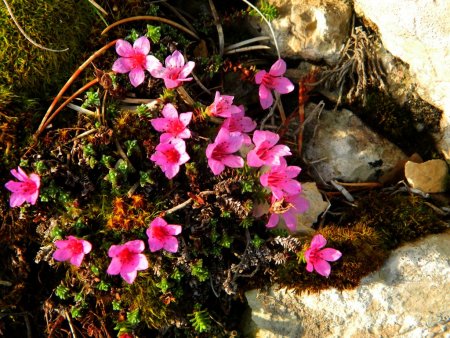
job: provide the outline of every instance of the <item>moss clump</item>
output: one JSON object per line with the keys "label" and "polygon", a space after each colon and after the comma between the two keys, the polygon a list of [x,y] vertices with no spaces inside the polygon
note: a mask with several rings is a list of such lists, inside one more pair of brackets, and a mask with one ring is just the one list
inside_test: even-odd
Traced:
{"label": "moss clump", "polygon": [[[30,37],[35,41],[48,48],[57,49],[70,48],[67,52],[56,53],[43,50],[32,45],[19,31],[10,17],[5,6],[0,6],[0,68],[0,87],[11,88],[12,92],[22,96],[41,97],[60,86],[76,68],[75,63],[83,50],[83,40],[87,39],[94,15],[92,9],[87,1],[63,0],[38,0],[34,1],[10,0],[8,2],[18,22]],[[9,100],[4,94],[4,90],[0,90],[0,106]]]}
{"label": "moss clump", "polygon": [[[327,238],[327,247],[335,248],[341,251],[343,255],[340,260],[331,263],[332,267],[332,272],[328,279],[315,273],[310,273],[306,271],[305,265],[292,260],[279,268],[279,278],[275,281],[282,286],[286,286],[298,291],[317,291],[329,288],[334,287],[340,290],[353,288],[357,286],[362,278],[380,267],[388,255],[387,251],[383,247],[382,237],[374,229],[358,223],[355,227],[341,227],[333,225],[325,227],[317,232]],[[305,251],[309,245],[309,241],[303,248]]]}
{"label": "moss clump", "polygon": [[380,192],[372,192],[367,197],[360,200],[358,208],[346,216],[344,220],[350,222],[351,225],[361,224],[374,229],[379,233],[384,243],[384,247],[389,250],[395,249],[399,245],[404,242],[412,241],[418,238],[429,234],[442,232],[446,228],[445,224],[434,211],[432,208],[425,203],[424,199],[416,195],[404,195],[398,194],[392,195]]}

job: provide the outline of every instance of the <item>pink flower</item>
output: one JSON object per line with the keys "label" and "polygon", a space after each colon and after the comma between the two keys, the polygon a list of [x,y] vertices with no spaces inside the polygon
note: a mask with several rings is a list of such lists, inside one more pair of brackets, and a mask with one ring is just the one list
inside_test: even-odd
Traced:
{"label": "pink flower", "polygon": [[169,143],[162,143],[158,144],[156,148],[156,152],[149,158],[162,168],[161,169],[165,174],[168,179],[172,179],[179,171],[181,165],[187,162],[190,158],[186,151],[186,146],[184,141],[180,139],[174,139]]}
{"label": "pink flower", "polygon": [[256,128],[256,122],[249,117],[245,116],[244,108],[239,107],[239,112],[231,114],[231,116],[225,119],[222,125],[221,124],[221,129],[226,129],[230,133],[235,133],[243,135],[243,143],[247,145],[251,144],[251,138],[245,133],[250,132]]}
{"label": "pink flower", "polygon": [[325,238],[322,235],[318,234],[313,237],[310,247],[306,251],[304,255],[307,263],[306,270],[311,273],[314,270],[321,275],[327,277],[330,275],[331,269],[330,265],[327,261],[336,261],[342,256],[341,252],[335,249],[331,248],[320,249],[325,246],[327,242]]}
{"label": "pink flower", "polygon": [[152,125],[157,131],[164,132],[160,138],[160,143],[166,143],[176,138],[185,139],[191,137],[191,132],[187,127],[192,117],[192,112],[181,113],[180,116],[172,104],[168,103],[164,107],[162,111],[163,118],[155,118],[150,121]]}
{"label": "pink flower", "polygon": [[148,268],[148,262],[146,256],[140,253],[145,249],[145,243],[141,240],[133,240],[121,245],[112,245],[108,252],[108,256],[112,258],[112,260],[106,272],[111,275],[115,275],[120,274],[128,284],[132,284],[136,278],[138,270],[144,270]]}
{"label": "pink flower", "polygon": [[275,145],[279,140],[279,135],[275,133],[268,131],[264,131],[256,130],[253,135],[253,141],[256,147],[247,154],[247,162],[249,166],[255,167],[259,167],[265,165],[271,166],[280,164],[280,157],[284,156],[291,155],[289,147],[282,145]]}
{"label": "pink flower", "polygon": [[21,182],[9,180],[5,185],[8,190],[12,192],[10,199],[10,207],[21,206],[25,201],[33,205],[36,203],[39,193],[40,183],[40,179],[39,175],[33,173],[28,176],[19,166],[18,170],[12,169],[11,174]]}
{"label": "pink flower", "polygon": [[147,55],[150,51],[150,43],[146,36],[142,36],[134,42],[133,46],[127,41],[119,39],[116,44],[116,52],[120,57],[113,63],[112,70],[117,73],[129,73],[129,78],[132,85],[136,87],[144,81],[145,77],[144,69],[150,71],[155,68],[157,68],[160,63],[153,55]]}
{"label": "pink flower", "polygon": [[53,254],[53,258],[58,261],[65,261],[69,260],[72,265],[79,267],[81,264],[85,254],[87,254],[91,251],[92,247],[91,243],[85,240],[77,238],[73,236],[68,236],[66,240],[59,240],[55,241],[55,245],[57,248]]}
{"label": "pink flower", "polygon": [[269,188],[276,199],[280,199],[284,196],[289,195],[295,195],[301,192],[301,184],[297,181],[293,179],[301,172],[301,168],[297,166],[287,166],[286,160],[282,156],[280,159],[280,165],[272,166],[268,172],[260,176],[260,181],[263,186]]}
{"label": "pink flower", "polygon": [[219,175],[224,170],[226,166],[234,168],[240,168],[244,166],[244,160],[238,155],[231,155],[240,149],[243,143],[243,136],[239,134],[232,134],[227,131],[228,130],[221,128],[214,142],[214,143],[207,145],[206,154],[209,166],[215,175]]}
{"label": "pink flower", "polygon": [[271,214],[268,222],[265,227],[271,228],[275,227],[278,223],[281,215],[286,225],[291,231],[295,231],[297,226],[297,215],[306,211],[309,207],[309,202],[298,194],[296,195],[289,195],[277,200],[273,195],[271,201],[272,204],[269,210]]}
{"label": "pink flower", "polygon": [[221,95],[220,92],[216,91],[214,101],[211,105],[207,107],[207,113],[212,116],[220,117],[225,118],[229,117],[233,114],[238,113],[242,110],[237,106],[232,104],[234,97],[226,95]]}
{"label": "pink flower", "polygon": [[283,59],[278,59],[271,67],[269,73],[264,70],[259,71],[255,76],[255,82],[260,85],[259,90],[259,96],[261,105],[263,109],[265,109],[271,106],[273,102],[273,97],[271,93],[271,89],[281,94],[285,94],[290,92],[294,90],[294,86],[291,81],[287,78],[282,76],[286,70],[286,64]]}
{"label": "pink flower", "polygon": [[165,85],[168,89],[172,89],[182,85],[183,82],[187,81],[191,81],[193,79],[187,77],[192,71],[196,63],[190,61],[185,65],[185,60],[182,54],[176,49],[172,54],[166,58],[165,63],[165,69],[162,65],[158,60],[159,64],[150,70],[151,75],[156,78],[163,78]]}
{"label": "pink flower", "polygon": [[151,252],[157,251],[161,249],[174,253],[178,251],[178,241],[175,236],[181,233],[182,229],[181,225],[168,224],[163,218],[157,217],[151,222],[150,227],[145,231],[149,239],[148,241]]}

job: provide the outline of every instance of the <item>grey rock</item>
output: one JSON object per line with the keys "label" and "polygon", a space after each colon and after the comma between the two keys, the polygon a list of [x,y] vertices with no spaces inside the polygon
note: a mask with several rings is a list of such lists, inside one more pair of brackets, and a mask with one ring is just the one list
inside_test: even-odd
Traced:
{"label": "grey rock", "polygon": [[350,111],[345,109],[337,111],[322,110],[320,114],[315,104],[309,104],[306,108],[306,114],[303,152],[306,162],[314,169],[310,172],[320,180],[327,182],[334,179],[347,182],[359,182],[376,181],[381,175],[386,174],[393,170],[397,163],[408,158],[400,149],[365,126],[359,118]]}
{"label": "grey rock", "polygon": [[[268,0],[267,2],[277,7],[279,12],[279,17],[273,20],[272,23],[280,50],[282,56],[290,58],[303,58],[309,60],[320,61],[324,60],[331,64],[335,63],[338,59],[340,50],[348,38],[350,29],[352,10],[350,3],[344,0]],[[256,17],[251,23],[263,35],[271,36],[270,31],[266,24]]]}
{"label": "grey rock", "polygon": [[252,320],[257,329],[253,332],[256,337],[398,337],[406,338],[425,337],[450,337],[450,232],[433,235],[401,247],[394,251],[379,271],[371,274],[362,280],[360,286],[353,290],[341,291],[334,289],[325,290],[319,293],[296,295],[290,291],[273,287],[265,294],[253,289],[245,294],[252,311]]}

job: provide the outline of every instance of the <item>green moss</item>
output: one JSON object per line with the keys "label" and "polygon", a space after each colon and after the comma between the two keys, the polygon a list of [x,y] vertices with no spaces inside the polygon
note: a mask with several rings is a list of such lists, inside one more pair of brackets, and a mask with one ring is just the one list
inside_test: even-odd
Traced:
{"label": "green moss", "polygon": [[[76,63],[83,51],[83,41],[86,40],[92,24],[93,16],[92,8],[87,1],[63,0],[38,0],[34,1],[8,0],[10,6],[18,22],[29,36],[35,41],[48,48],[59,49],[70,48],[67,52],[56,53],[43,50],[34,46],[22,35],[14,24],[4,6],[0,6],[0,72],[2,76],[0,80],[0,87],[11,88],[12,92],[22,96],[41,97],[46,93],[53,92],[65,81],[76,68]],[[0,89],[0,105],[8,99]]]}

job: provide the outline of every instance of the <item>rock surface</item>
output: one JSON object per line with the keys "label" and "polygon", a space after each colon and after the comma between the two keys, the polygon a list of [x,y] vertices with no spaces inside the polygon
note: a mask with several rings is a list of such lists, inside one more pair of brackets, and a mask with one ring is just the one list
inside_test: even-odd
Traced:
{"label": "rock surface", "polygon": [[445,161],[436,159],[437,160],[430,160],[423,163],[416,163],[409,161],[405,163],[405,177],[412,188],[415,188],[427,193],[436,193],[445,192],[447,187],[448,166]]}
{"label": "rock surface", "polygon": [[[335,63],[339,56],[339,52],[349,35],[351,21],[352,9],[348,1],[324,0],[271,0],[266,1],[278,8],[279,15],[272,23],[280,50],[281,56],[291,58],[303,58],[308,60],[319,61],[324,60],[331,64]],[[266,24],[256,17],[252,24],[264,35],[271,36],[270,31]]]}
{"label": "rock surface", "polygon": [[302,182],[302,196],[308,200],[309,204],[309,209],[304,213],[298,215],[297,218],[298,223],[297,228],[298,232],[306,232],[313,231],[311,227],[317,221],[319,216],[326,210],[328,206],[328,202],[324,202],[322,195],[318,189],[315,182]]}
{"label": "rock surface", "polygon": [[316,175],[318,180],[322,179],[327,182],[333,179],[349,182],[361,182],[374,181],[394,168],[398,162],[406,159],[406,155],[397,147],[388,141],[382,138],[364,125],[360,119],[349,110],[333,111],[324,110],[317,116],[315,105],[311,104],[306,107],[306,117],[303,152],[305,159],[314,169],[311,173]]}
{"label": "rock surface", "polygon": [[450,156],[450,66],[450,20],[447,19],[450,12],[450,1],[402,0],[397,1],[385,0],[376,1],[370,0],[355,0],[354,4],[357,14],[373,24],[378,28],[384,47],[391,53],[409,65],[411,73],[418,84],[417,89],[422,98],[440,109],[445,110],[441,122],[441,133],[438,146],[448,160]]}
{"label": "rock surface", "polygon": [[317,294],[309,294],[296,295],[284,289],[278,290],[272,288],[268,294],[260,294],[255,290],[245,293],[252,312],[252,325],[257,324],[256,337],[400,337],[404,338],[427,337],[450,337],[450,232],[441,234],[433,235],[401,247],[394,251],[381,269],[363,279],[360,286],[354,290],[340,291],[333,289],[323,291]]}

